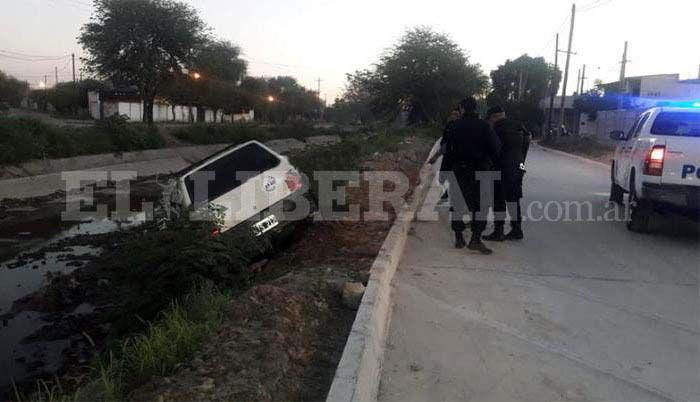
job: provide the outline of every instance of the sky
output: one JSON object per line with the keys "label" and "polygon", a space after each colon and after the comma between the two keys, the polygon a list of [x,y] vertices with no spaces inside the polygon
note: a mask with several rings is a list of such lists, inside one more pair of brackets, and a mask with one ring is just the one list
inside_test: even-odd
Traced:
{"label": "sky", "polygon": [[[249,76],[293,75],[305,86],[316,90],[320,78],[321,94],[330,102],[343,91],[346,73],[369,67],[411,27],[422,25],[448,35],[487,73],[506,61],[526,53],[532,56],[542,56],[552,63],[554,58],[554,38],[557,31],[561,36],[560,50],[567,47],[572,0],[463,0],[459,1],[373,0],[184,0],[195,8],[216,37],[234,42],[243,49],[243,57],[249,61]],[[579,0],[577,6],[573,43],[568,93],[576,86],[577,72],[583,64],[587,65],[585,88],[591,87],[596,78],[609,83],[618,79],[624,41],[629,41],[627,76],[669,73],[679,73],[682,79],[699,77],[700,49],[697,44],[700,0]],[[0,69],[37,86],[48,74],[48,86],[54,85],[54,67],[59,70],[59,82],[71,79],[70,57],[64,56],[74,53],[79,57],[83,52],[76,40],[82,25],[90,20],[91,0],[0,0],[4,4],[0,18]],[[16,60],[17,53],[36,56],[64,57],[56,60],[36,61]],[[560,66],[566,55],[560,54]]]}

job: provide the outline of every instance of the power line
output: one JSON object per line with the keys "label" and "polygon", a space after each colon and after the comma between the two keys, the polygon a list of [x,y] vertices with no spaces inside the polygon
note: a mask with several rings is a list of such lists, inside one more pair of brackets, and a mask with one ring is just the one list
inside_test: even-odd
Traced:
{"label": "power line", "polygon": [[66,59],[70,57],[70,55],[59,57],[47,57],[43,58],[29,57],[19,56],[7,53],[1,50],[0,51],[0,57],[13,60],[19,61],[36,63],[41,62],[58,61]]}
{"label": "power line", "polygon": [[603,6],[605,6],[613,2],[615,0],[594,0],[593,2],[588,4],[589,5],[583,6],[580,10],[579,8],[579,12],[587,12]]}
{"label": "power line", "polygon": [[50,1],[56,5],[60,5],[59,4],[71,7],[74,9],[91,13],[92,9],[86,7],[90,7],[83,3],[81,3],[76,0],[52,0]]}
{"label": "power line", "polygon": [[63,55],[35,55],[12,51],[4,49],[0,49],[0,52],[7,53],[18,56],[22,57],[33,58],[61,58],[69,56],[69,54]]}

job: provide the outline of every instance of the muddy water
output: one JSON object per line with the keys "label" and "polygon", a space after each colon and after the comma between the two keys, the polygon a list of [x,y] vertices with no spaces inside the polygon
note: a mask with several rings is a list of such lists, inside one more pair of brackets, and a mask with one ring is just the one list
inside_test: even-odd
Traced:
{"label": "muddy water", "polygon": [[[32,341],[26,338],[49,324],[44,314],[32,311],[12,312],[12,307],[15,301],[37,291],[48,282],[48,276],[59,274],[68,274],[81,266],[80,257],[93,256],[100,254],[100,249],[92,246],[71,246],[59,251],[48,251],[40,257],[18,258],[0,264],[0,387],[4,387],[42,372],[50,373],[59,369],[63,361],[63,353],[70,345],[70,339],[62,339],[50,341]],[[138,224],[143,221],[143,215],[135,215],[131,218],[119,223],[108,220],[87,220],[68,229],[49,240],[29,250],[24,254],[29,255],[58,242],[78,235],[103,234]],[[92,311],[92,306],[84,304],[72,312],[65,312],[71,315],[88,314]]]}

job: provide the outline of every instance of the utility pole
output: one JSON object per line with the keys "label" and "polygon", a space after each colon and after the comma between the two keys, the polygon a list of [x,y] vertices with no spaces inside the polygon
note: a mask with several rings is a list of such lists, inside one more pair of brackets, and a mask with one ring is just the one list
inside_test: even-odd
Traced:
{"label": "utility pole", "polygon": [[629,42],[625,41],[623,54],[621,64],[620,77],[619,82],[618,105],[618,109],[623,109],[623,96],[622,96],[625,91],[625,86],[626,66],[628,61],[627,57],[628,49],[628,43]]}
{"label": "utility pole", "polygon": [[518,88],[517,101],[519,101],[522,99],[523,87],[523,73],[521,70],[518,75],[519,75]]}
{"label": "utility pole", "polygon": [[581,69],[579,68],[577,72],[577,83],[575,91],[575,93],[579,94],[579,90],[581,86]]}
{"label": "utility pole", "polygon": [[48,85],[48,81],[47,74],[45,74],[44,77],[44,90],[46,90]]}
{"label": "utility pole", "polygon": [[565,115],[565,107],[568,75],[570,64],[570,60],[572,52],[572,46],[574,29],[575,21],[576,7],[575,2],[572,6],[572,11],[569,37],[567,53],[564,76],[562,96],[561,100],[560,109],[560,123],[559,128],[564,127]]}
{"label": "utility pole", "polygon": [[76,83],[76,79],[75,62],[75,54],[73,53],[71,54],[72,62],[72,73],[73,83]]}
{"label": "utility pole", "polygon": [[319,99],[321,98],[321,83],[322,81],[320,77],[317,80],[317,91]]}
{"label": "utility pole", "polygon": [[57,86],[58,82],[58,70],[56,66],[55,68],[55,86]]}
{"label": "utility pole", "polygon": [[550,98],[548,116],[547,123],[548,121],[548,130],[547,134],[551,133],[552,125],[554,99],[556,95],[557,89],[554,84],[554,75],[558,70],[558,65],[559,43],[559,35],[557,32],[556,36],[555,51],[555,57],[554,70],[551,78],[550,79]]}
{"label": "utility pole", "polygon": [[581,78],[581,84],[579,94],[584,94],[586,75],[586,66],[584,63]]}

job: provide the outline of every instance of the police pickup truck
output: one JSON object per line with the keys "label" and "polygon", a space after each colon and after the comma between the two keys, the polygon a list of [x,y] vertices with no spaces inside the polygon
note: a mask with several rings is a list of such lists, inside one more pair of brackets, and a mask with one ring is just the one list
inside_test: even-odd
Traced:
{"label": "police pickup truck", "polygon": [[652,212],[667,213],[680,213],[697,220],[700,216],[700,104],[696,103],[688,107],[659,107],[648,110],[641,114],[628,132],[615,131],[610,134],[610,138],[619,142],[614,155],[611,173],[611,201],[623,205],[624,194],[627,193],[628,220],[627,226],[631,231],[644,232],[649,231],[649,222]]}

